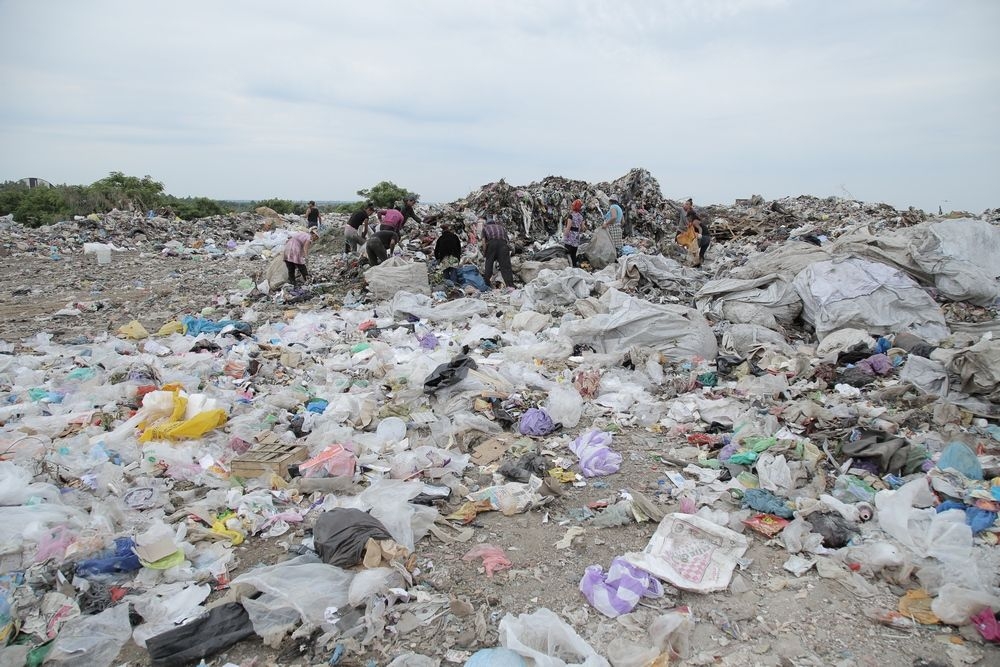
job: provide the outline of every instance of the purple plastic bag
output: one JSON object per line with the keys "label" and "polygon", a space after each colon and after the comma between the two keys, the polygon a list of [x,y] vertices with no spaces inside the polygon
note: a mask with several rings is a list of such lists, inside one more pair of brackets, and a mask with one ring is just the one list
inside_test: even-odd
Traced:
{"label": "purple plastic bag", "polygon": [[858,362],[856,366],[869,370],[874,375],[883,376],[889,374],[892,370],[892,364],[888,357],[884,354],[876,354]]}
{"label": "purple plastic bag", "polygon": [[612,439],[611,433],[596,430],[592,430],[581,435],[568,446],[579,457],[582,474],[586,477],[602,476],[614,473],[619,470],[623,456],[609,449]]}
{"label": "purple plastic bag", "polygon": [[552,432],[555,428],[554,422],[545,410],[537,408],[529,408],[521,417],[519,424],[519,432],[524,435],[537,436],[543,436]]}
{"label": "purple plastic bag", "polygon": [[653,576],[643,571],[621,558],[615,557],[605,576],[600,565],[588,566],[579,586],[581,592],[592,606],[602,613],[612,618],[628,613],[634,609],[642,597],[662,597],[663,591],[662,584]]}

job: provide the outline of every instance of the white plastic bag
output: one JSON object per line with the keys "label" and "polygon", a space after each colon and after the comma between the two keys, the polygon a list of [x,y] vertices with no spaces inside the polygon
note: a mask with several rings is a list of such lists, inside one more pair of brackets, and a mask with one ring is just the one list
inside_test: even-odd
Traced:
{"label": "white plastic bag", "polygon": [[554,422],[561,423],[564,427],[573,428],[577,426],[581,417],[584,403],[575,388],[557,385],[548,391],[548,398],[542,407],[547,411]]}
{"label": "white plastic bag", "polygon": [[501,645],[525,657],[534,660],[535,667],[566,667],[570,665],[579,665],[585,667],[610,667],[608,661],[602,657],[578,634],[552,611],[546,608],[541,608],[530,614],[520,614],[516,618],[508,613],[500,621],[498,631]]}
{"label": "white plastic bag", "polygon": [[586,244],[580,248],[580,252],[586,255],[592,267],[597,270],[602,269],[616,261],[617,255],[617,250],[607,229],[600,226],[594,233],[589,243]]}

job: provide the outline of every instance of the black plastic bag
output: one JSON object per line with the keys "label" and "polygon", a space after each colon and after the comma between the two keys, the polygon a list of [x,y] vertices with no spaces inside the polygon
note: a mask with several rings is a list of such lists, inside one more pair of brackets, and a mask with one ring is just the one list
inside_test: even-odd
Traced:
{"label": "black plastic bag", "polygon": [[467,376],[469,370],[478,368],[475,361],[464,355],[458,355],[448,363],[437,366],[424,383],[424,393],[432,394],[444,387],[455,385]]}
{"label": "black plastic bag", "polygon": [[217,653],[250,636],[254,633],[248,613],[240,603],[229,603],[211,609],[204,615],[194,620],[148,639],[146,645],[154,667],[172,667],[186,664]]}
{"label": "black plastic bag", "polygon": [[393,539],[380,521],[363,511],[351,508],[337,508],[322,514],[317,518],[313,531],[315,549],[324,562],[336,566],[346,568],[352,567],[363,561],[366,543],[370,538],[378,540]]}

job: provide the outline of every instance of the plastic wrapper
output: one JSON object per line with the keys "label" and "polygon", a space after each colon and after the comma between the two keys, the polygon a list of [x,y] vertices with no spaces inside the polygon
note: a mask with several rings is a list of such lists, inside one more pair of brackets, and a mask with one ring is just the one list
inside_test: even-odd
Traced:
{"label": "plastic wrapper", "polygon": [[238,603],[228,603],[211,609],[204,615],[188,623],[171,629],[148,640],[147,644],[153,667],[179,667],[221,651],[253,634],[253,629],[246,610]]}

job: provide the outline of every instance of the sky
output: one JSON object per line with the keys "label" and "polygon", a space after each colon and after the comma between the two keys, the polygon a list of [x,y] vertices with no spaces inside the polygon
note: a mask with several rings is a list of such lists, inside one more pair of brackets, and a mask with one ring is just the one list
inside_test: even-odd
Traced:
{"label": "sky", "polygon": [[907,208],[981,211],[1000,206],[1000,5],[996,0],[533,0],[464,0],[266,1],[0,0],[0,181],[39,177],[58,184],[89,184],[117,170],[132,176],[151,175],[171,195],[232,199],[355,200],[357,191],[386,179],[421,195],[422,202],[451,202],[494,180],[522,186],[552,175],[594,182],[615,180],[636,166],[650,170],[668,199],[692,197],[700,204],[727,204],[740,197],[837,196]]}

